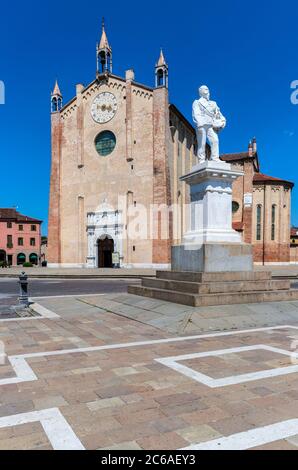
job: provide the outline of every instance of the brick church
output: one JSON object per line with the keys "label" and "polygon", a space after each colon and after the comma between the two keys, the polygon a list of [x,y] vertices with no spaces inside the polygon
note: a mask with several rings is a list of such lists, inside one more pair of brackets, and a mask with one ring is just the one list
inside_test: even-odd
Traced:
{"label": "brick church", "polygon": [[[169,102],[168,87],[168,67],[162,51],[155,66],[155,87],[137,83],[133,70],[127,70],[124,78],[113,74],[112,50],[103,25],[101,37],[97,47],[97,67],[95,79],[88,85],[77,84],[75,98],[63,105],[61,92],[57,82],[51,95],[51,139],[52,149],[48,247],[48,266],[77,267],[111,267],[114,263],[124,267],[145,267],[168,268],[170,264],[170,245],[180,242],[187,224],[188,188],[178,178],[188,172],[196,162],[196,138],[193,126],[174,105]],[[245,242],[253,244],[255,263],[287,263],[290,259],[290,225],[291,191],[294,183],[265,175],[260,172],[256,141],[254,138],[246,152],[222,155],[222,159],[243,170],[245,175],[235,182],[233,188],[233,228],[241,233]]]}

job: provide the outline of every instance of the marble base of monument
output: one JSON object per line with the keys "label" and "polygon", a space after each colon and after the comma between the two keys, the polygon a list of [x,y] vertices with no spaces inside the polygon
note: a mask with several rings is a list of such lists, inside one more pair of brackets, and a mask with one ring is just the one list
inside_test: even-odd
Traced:
{"label": "marble base of monument", "polygon": [[239,272],[244,271],[253,271],[253,262],[252,249],[251,245],[242,243],[234,244],[205,243],[199,246],[193,245],[182,245],[172,246],[171,253],[171,269],[174,271],[210,272],[222,272],[235,271]]}

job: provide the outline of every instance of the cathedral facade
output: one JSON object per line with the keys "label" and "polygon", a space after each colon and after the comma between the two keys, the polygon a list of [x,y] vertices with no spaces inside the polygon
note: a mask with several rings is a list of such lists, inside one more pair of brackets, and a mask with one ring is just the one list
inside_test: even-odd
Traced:
{"label": "cathedral facade", "polygon": [[[188,188],[178,178],[190,171],[196,160],[196,138],[194,128],[176,107],[169,103],[168,88],[168,67],[162,51],[155,67],[155,88],[136,82],[134,70],[127,70],[124,77],[115,76],[112,67],[112,51],[103,25],[101,38],[97,48],[97,68],[96,77],[87,87],[79,83],[76,87],[76,95],[68,104],[62,105],[62,96],[57,82],[51,96],[51,136],[52,152],[48,243],[48,265],[66,267],[145,267],[166,268],[170,267],[170,248],[172,244],[179,243],[188,223],[188,209],[189,199]],[[234,228],[242,233],[244,241],[254,244],[256,262],[288,262],[290,242],[290,202],[292,183],[268,177],[260,173],[255,140],[246,153],[223,155],[222,159],[244,170],[244,176],[234,183],[233,215]]]}

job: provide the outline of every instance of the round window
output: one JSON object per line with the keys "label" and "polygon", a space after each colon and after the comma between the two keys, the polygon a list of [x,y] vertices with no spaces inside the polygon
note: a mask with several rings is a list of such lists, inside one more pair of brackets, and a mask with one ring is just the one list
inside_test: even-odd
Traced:
{"label": "round window", "polygon": [[238,202],[234,201],[232,201],[232,212],[234,213],[238,211],[239,207],[240,207]]}
{"label": "round window", "polygon": [[112,131],[103,131],[99,133],[95,139],[95,146],[98,153],[98,154],[102,156],[106,156],[110,154],[114,149],[116,145],[116,138]]}

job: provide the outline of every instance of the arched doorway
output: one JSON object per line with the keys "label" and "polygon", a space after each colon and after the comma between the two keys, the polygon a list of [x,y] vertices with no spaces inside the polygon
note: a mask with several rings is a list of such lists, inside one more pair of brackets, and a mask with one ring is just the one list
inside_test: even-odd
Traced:
{"label": "arched doorway", "polygon": [[31,253],[29,256],[29,262],[31,262],[33,264],[37,265],[38,263],[38,257],[36,253]]}
{"label": "arched doorway", "polygon": [[17,256],[17,265],[21,265],[26,262],[26,257],[24,253],[19,253]]}
{"label": "arched doorway", "polygon": [[97,243],[98,249],[98,267],[101,268],[109,268],[113,266],[112,263],[112,254],[114,251],[114,240],[106,236],[103,238],[98,239]]}
{"label": "arched doorway", "polygon": [[6,260],[6,252],[4,250],[0,250],[0,262],[5,262]]}

